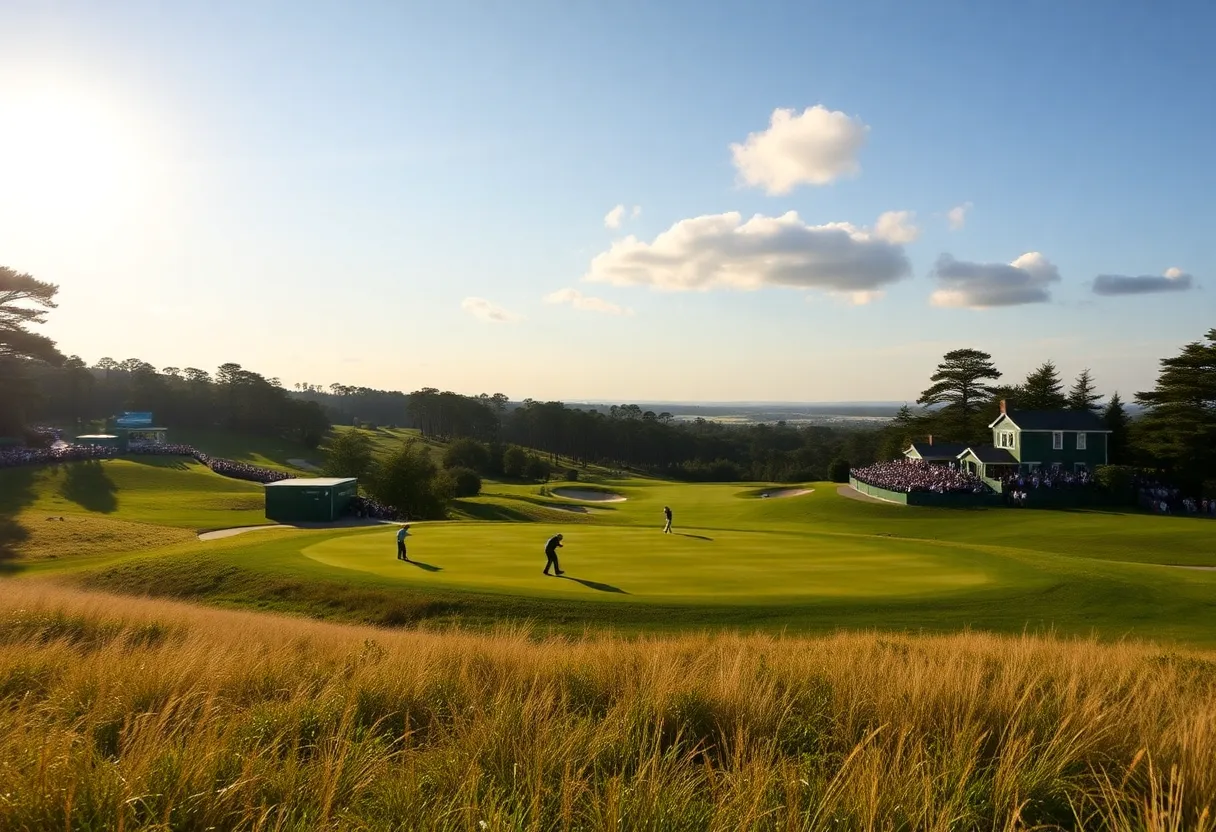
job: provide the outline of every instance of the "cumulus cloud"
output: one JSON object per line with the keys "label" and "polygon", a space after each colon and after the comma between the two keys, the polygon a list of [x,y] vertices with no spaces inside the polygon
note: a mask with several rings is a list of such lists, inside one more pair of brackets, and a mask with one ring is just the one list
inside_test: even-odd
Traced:
{"label": "cumulus cloud", "polygon": [[940,255],[933,272],[942,286],[930,296],[932,305],[946,307],[981,308],[1012,306],[1050,301],[1049,285],[1060,280],[1058,269],[1039,252],[1031,252],[1022,255],[1009,264],[991,264],[960,261],[947,254]]}
{"label": "cumulus cloud", "polygon": [[1175,267],[1166,270],[1162,276],[1139,276],[1099,275],[1093,282],[1093,290],[1095,294],[1107,296],[1130,295],[1191,290],[1194,286],[1194,277]]}
{"label": "cumulus cloud", "polygon": [[720,288],[743,290],[777,287],[824,291],[856,302],[869,302],[884,287],[908,276],[911,267],[901,245],[882,238],[874,231],[842,222],[810,227],[792,211],[778,217],[757,215],[746,221],[736,212],[682,219],[648,243],[630,235],[593,259],[584,280],[623,286],[645,286],[664,291],[705,291]]}
{"label": "cumulus cloud", "polygon": [[843,176],[856,174],[860,169],[857,157],[870,128],[858,118],[818,105],[805,110],[799,115],[792,109],[776,109],[772,114],[769,128],[764,131],[751,133],[742,144],[734,143],[730,146],[734,164],[743,182],[749,185],[762,187],[770,194],[786,194],[799,184],[825,185]]}
{"label": "cumulus cloud", "polygon": [[469,297],[462,301],[461,308],[467,313],[480,320],[495,323],[512,323],[520,320],[520,316],[496,305],[486,299],[477,297]]}
{"label": "cumulus cloud", "polygon": [[969,201],[950,209],[947,213],[948,224],[951,230],[960,230],[965,226],[967,214],[974,205]]}
{"label": "cumulus cloud", "polygon": [[915,224],[915,213],[910,211],[888,211],[879,216],[875,226],[875,234],[880,238],[892,243],[909,243],[914,241],[920,236],[920,230]]}
{"label": "cumulus cloud", "polygon": [[576,309],[612,315],[633,315],[633,310],[618,305],[597,297],[586,296],[574,288],[565,288],[547,295],[544,299],[546,303],[555,304],[567,304]]}

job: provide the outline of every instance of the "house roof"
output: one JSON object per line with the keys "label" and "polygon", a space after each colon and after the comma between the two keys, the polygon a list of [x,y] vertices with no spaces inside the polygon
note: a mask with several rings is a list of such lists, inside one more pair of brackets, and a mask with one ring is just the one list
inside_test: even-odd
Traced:
{"label": "house roof", "polygon": [[320,477],[316,478],[293,478],[266,483],[264,487],[330,487],[342,484],[356,482],[356,478],[327,478]]}
{"label": "house roof", "polygon": [[929,460],[940,460],[955,459],[966,447],[965,443],[943,442],[933,444],[923,442],[912,442],[909,450],[915,450],[922,459]]}
{"label": "house roof", "polygon": [[1102,433],[1109,433],[1101,417],[1089,411],[1060,410],[1050,411],[1034,411],[1009,409],[1006,413],[1001,414],[989,427],[995,427],[1005,418],[1022,431],[1068,431]]}
{"label": "house roof", "polygon": [[982,463],[989,464],[1017,464],[1018,460],[1006,449],[996,447],[988,445],[966,447],[957,457],[961,458],[970,454]]}

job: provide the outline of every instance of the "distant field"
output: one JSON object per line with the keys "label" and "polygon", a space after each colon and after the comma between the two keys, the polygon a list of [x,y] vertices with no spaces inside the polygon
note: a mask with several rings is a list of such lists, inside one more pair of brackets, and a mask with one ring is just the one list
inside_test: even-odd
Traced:
{"label": "distant field", "polygon": [[[261,486],[227,479],[184,460],[126,460],[0,472],[9,533],[2,560],[8,573],[67,577],[94,587],[376,623],[430,622],[487,626],[506,620],[529,620],[564,631],[603,626],[624,630],[676,630],[712,627],[831,631],[837,628],[948,631],[968,627],[1004,632],[1045,631],[1216,644],[1216,569],[1216,558],[1216,524],[1201,520],[1109,512],[1008,510],[948,511],[863,503],[838,496],[834,483],[809,484],[814,493],[759,500],[760,484],[692,485],[599,475],[583,487],[606,489],[627,498],[619,503],[557,497],[550,487],[487,482],[483,496],[454,502],[456,522],[415,524],[409,546],[417,566],[395,561],[391,529],[262,532],[204,544],[177,531],[263,524]],[[557,531],[565,532],[564,579],[543,577],[543,542]],[[675,510],[675,536],[660,533],[664,504]],[[404,438],[390,433],[382,444]]]}

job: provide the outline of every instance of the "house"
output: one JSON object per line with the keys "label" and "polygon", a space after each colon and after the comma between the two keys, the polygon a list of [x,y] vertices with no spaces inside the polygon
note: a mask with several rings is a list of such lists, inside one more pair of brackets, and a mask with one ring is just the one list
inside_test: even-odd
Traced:
{"label": "house", "polygon": [[993,432],[993,448],[1007,452],[1008,464],[1016,464],[1019,470],[1026,472],[1041,468],[1060,469],[1070,472],[1089,470],[1108,463],[1108,440],[1110,432],[1099,415],[1086,411],[1020,411],[1006,407],[1003,399],[1000,403],[1000,416],[988,426]]}
{"label": "house", "polygon": [[958,457],[966,448],[965,443],[947,442],[939,442],[935,444],[933,435],[929,435],[926,442],[912,442],[909,448],[904,451],[905,458],[909,460],[920,460],[932,464],[947,464],[954,463]]}

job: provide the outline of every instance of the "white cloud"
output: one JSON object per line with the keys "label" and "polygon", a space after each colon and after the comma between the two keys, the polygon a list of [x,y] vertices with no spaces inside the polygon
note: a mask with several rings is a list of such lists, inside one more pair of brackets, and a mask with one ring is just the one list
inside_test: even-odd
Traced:
{"label": "white cloud", "polygon": [[930,297],[933,305],[945,307],[980,308],[1011,306],[1050,301],[1049,285],[1060,280],[1058,269],[1039,252],[1030,252],[1019,257],[1010,264],[987,264],[955,260],[950,254],[941,254],[932,273],[943,286]]}
{"label": "white cloud", "polygon": [[969,201],[950,209],[947,213],[947,217],[949,224],[951,230],[961,230],[965,225],[967,215],[974,205]]}
{"label": "white cloud", "polygon": [[461,308],[467,313],[480,320],[495,323],[512,323],[520,320],[521,316],[495,305],[487,299],[476,297],[469,297],[462,301]]}
{"label": "white cloud", "polygon": [[584,280],[622,286],[642,285],[665,291],[704,291],[719,288],[750,290],[776,286],[798,289],[816,289],[858,301],[874,299],[873,293],[911,273],[902,245],[885,240],[872,231],[843,222],[809,227],[793,211],[778,217],[755,216],[745,222],[738,212],[696,217],[679,221],[648,244],[630,235],[593,259]]}
{"label": "white cloud", "polygon": [[597,297],[586,296],[574,288],[565,288],[547,295],[544,299],[546,303],[555,304],[568,304],[578,310],[593,311],[611,315],[634,315],[633,311]]}
{"label": "white cloud", "polygon": [[1186,291],[1194,288],[1194,277],[1178,268],[1173,267],[1166,270],[1162,276],[1140,276],[1100,275],[1094,280],[1092,288],[1095,294],[1107,296],[1130,295],[1180,291]]}
{"label": "white cloud", "polygon": [[776,109],[772,114],[769,129],[749,134],[743,144],[734,143],[730,146],[734,164],[745,184],[762,187],[770,194],[786,194],[799,184],[825,185],[843,176],[856,174],[860,169],[857,156],[865,140],[869,127],[858,118],[817,105],[796,116],[794,109]]}
{"label": "white cloud", "polygon": [[606,214],[603,221],[606,228],[615,229],[620,227],[623,218],[626,210],[624,205],[618,204]]}
{"label": "white cloud", "polygon": [[640,205],[634,205],[631,212],[631,219],[636,219],[641,213],[642,209]]}
{"label": "white cloud", "polygon": [[915,224],[915,213],[910,211],[888,211],[879,216],[875,226],[875,235],[882,239],[892,243],[909,243],[914,241],[920,236],[920,230]]}

